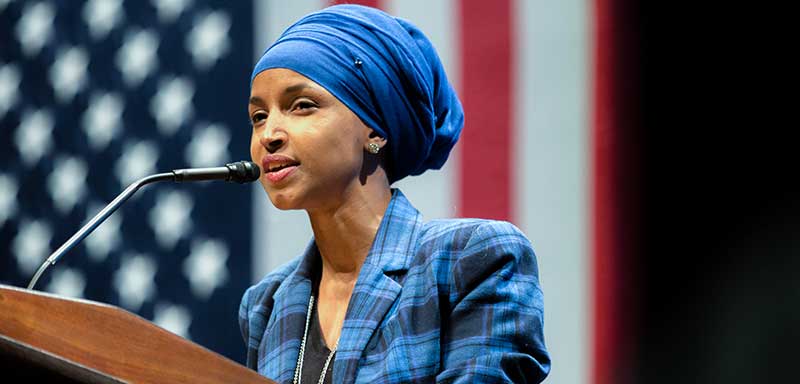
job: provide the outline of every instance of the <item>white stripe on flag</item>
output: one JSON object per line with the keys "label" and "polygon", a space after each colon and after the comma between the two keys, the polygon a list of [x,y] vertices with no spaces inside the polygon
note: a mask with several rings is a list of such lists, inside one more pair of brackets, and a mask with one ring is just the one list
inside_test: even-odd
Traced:
{"label": "white stripe on flag", "polygon": [[546,1],[542,0],[528,1],[518,0],[516,4],[518,48],[517,61],[518,76],[515,99],[519,101],[516,120],[518,142],[517,155],[517,217],[523,230],[533,242],[538,258],[541,282],[545,295],[545,326],[546,342],[554,364],[548,381],[558,383],[589,383],[590,340],[588,324],[590,320],[588,290],[589,275],[588,214],[588,139],[589,135],[588,100],[588,83],[587,3],[579,0]]}
{"label": "white stripe on flag", "polygon": [[[434,45],[447,72],[449,80],[456,86],[458,62],[457,58],[458,44],[454,36],[456,31],[453,18],[458,17],[453,11],[453,0],[445,1],[413,0],[383,0],[382,5],[388,13],[409,20],[424,32]],[[401,190],[422,214],[426,220],[455,217],[457,205],[456,199],[458,184],[458,147],[456,147],[441,170],[430,170],[419,176],[406,178],[392,185]]]}

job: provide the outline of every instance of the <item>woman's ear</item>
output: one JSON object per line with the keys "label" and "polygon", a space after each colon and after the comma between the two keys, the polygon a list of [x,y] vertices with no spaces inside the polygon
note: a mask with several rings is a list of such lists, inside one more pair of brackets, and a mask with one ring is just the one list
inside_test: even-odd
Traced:
{"label": "woman's ear", "polygon": [[382,148],[386,145],[387,139],[381,136],[374,130],[370,129],[369,135],[365,144],[365,149],[369,152],[373,154],[378,154]]}
{"label": "woman's ear", "polygon": [[364,143],[364,162],[359,179],[360,179],[362,185],[366,184],[368,176],[377,174],[387,186],[389,185],[388,180],[383,163],[386,161],[386,156],[380,152],[387,143],[387,139],[380,136],[381,135],[370,128]]}

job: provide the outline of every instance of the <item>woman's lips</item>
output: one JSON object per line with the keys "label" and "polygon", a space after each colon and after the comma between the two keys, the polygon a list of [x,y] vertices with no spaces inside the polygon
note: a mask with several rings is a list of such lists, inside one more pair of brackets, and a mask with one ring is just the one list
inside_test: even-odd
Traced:
{"label": "woman's lips", "polygon": [[298,165],[291,165],[293,166],[288,166],[277,171],[269,172],[265,172],[265,176],[271,183],[276,184],[282,181],[293,173],[297,169]]}
{"label": "woman's lips", "polygon": [[[288,177],[296,170],[300,163],[288,156],[280,154],[268,154],[263,157],[261,163],[264,174],[268,181],[273,184],[279,183]],[[270,169],[275,169],[274,171],[270,171]]]}

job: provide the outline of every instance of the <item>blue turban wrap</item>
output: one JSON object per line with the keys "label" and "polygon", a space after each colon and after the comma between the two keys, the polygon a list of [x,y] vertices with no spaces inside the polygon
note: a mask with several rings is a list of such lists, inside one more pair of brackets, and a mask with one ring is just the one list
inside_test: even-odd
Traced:
{"label": "blue turban wrap", "polygon": [[318,83],[344,104],[368,126],[387,139],[386,170],[390,183],[411,175],[418,175],[429,169],[439,169],[445,162],[463,127],[463,110],[455,92],[449,83],[439,58],[431,43],[418,28],[409,22],[372,8],[355,5],[337,5],[309,14],[291,26],[267,49],[254,68],[250,82],[262,71],[272,68],[290,69]]}

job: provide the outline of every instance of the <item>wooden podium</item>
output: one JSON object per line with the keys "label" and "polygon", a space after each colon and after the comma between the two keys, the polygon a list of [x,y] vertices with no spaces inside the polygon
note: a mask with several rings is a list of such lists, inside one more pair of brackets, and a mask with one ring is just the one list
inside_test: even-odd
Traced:
{"label": "wooden podium", "polygon": [[274,383],[250,369],[161,328],[132,313],[110,305],[84,300],[77,300],[0,284],[0,379],[3,383],[16,382],[115,383]]}

